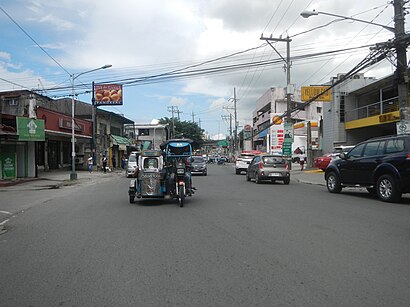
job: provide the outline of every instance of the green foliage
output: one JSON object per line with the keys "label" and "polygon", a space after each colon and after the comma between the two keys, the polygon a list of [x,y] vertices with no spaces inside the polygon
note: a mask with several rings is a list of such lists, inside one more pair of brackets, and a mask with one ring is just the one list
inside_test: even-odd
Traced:
{"label": "green foliage", "polygon": [[188,121],[181,121],[175,118],[174,119],[165,117],[159,120],[159,124],[168,124],[169,130],[171,137],[173,134],[173,122],[175,125],[175,134],[174,138],[188,138],[193,140],[196,144],[195,148],[199,148],[203,141],[203,136],[204,130],[199,127],[197,123],[192,122]]}

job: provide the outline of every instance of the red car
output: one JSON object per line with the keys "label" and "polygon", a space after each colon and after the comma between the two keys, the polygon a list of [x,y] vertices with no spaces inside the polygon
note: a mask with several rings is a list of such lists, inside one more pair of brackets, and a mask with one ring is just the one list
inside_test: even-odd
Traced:
{"label": "red car", "polygon": [[334,148],[334,152],[332,153],[325,154],[324,156],[318,157],[314,159],[314,166],[324,171],[332,160],[338,157],[340,153],[345,152],[345,153],[349,151],[350,149],[354,147],[355,146],[339,146],[341,147],[336,147]]}
{"label": "red car", "polygon": [[336,153],[329,153],[323,156],[319,157],[318,157],[314,159],[314,167],[318,168],[324,171],[330,162],[333,158],[338,156],[339,154],[340,153],[334,154]]}

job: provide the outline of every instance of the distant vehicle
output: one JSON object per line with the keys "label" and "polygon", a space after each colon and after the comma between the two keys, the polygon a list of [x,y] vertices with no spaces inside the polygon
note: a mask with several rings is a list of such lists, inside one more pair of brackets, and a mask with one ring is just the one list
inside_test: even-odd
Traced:
{"label": "distant vehicle", "polygon": [[333,152],[324,155],[316,158],[314,160],[314,167],[318,168],[324,171],[332,160],[339,157],[340,153],[344,152],[346,153],[355,146],[337,146],[339,147],[335,147]]}
{"label": "distant vehicle", "polygon": [[207,174],[207,162],[204,157],[200,156],[192,156],[193,159],[191,163],[191,173],[194,174],[201,174],[204,176],[208,175]]}
{"label": "distant vehicle", "polygon": [[138,167],[138,160],[139,152],[131,152],[128,158],[127,164],[126,167],[126,177],[132,177],[135,171]]}
{"label": "distant vehicle", "polygon": [[290,174],[288,165],[285,158],[279,154],[261,154],[255,156],[250,163],[247,169],[246,178],[247,181],[254,179],[257,184],[263,181],[268,180],[272,182],[278,181],[282,181],[286,185],[290,183]]}
{"label": "distant vehicle", "polygon": [[241,174],[242,172],[246,172],[250,163],[255,155],[257,154],[261,154],[261,152],[257,150],[252,150],[248,151],[242,151],[242,153],[236,158],[235,167],[235,171],[237,175]]}
{"label": "distant vehicle", "polygon": [[382,201],[391,202],[399,202],[402,193],[410,193],[410,133],[403,135],[395,135],[370,139],[357,145],[347,153],[340,153],[340,159],[333,160],[325,170],[325,178],[328,191],[332,193],[340,193],[343,187],[364,187],[371,193],[377,194]]}

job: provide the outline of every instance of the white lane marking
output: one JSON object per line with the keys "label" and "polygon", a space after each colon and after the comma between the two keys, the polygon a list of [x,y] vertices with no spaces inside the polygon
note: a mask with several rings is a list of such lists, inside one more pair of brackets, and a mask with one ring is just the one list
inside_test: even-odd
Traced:
{"label": "white lane marking", "polygon": [[9,214],[7,215],[12,215],[12,213],[5,211],[1,211],[0,209],[0,213]]}
{"label": "white lane marking", "polygon": [[10,220],[8,219],[4,220],[4,221],[0,223],[0,226],[5,224]]}

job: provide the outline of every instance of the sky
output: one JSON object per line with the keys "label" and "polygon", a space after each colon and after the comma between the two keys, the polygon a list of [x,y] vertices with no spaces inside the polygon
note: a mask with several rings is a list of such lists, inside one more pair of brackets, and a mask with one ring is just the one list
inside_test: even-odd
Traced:
{"label": "sky", "polygon": [[[91,102],[91,83],[123,83],[123,106],[101,107],[106,110],[120,114],[140,124],[171,116],[170,106],[178,107],[180,120],[196,121],[212,139],[224,138],[229,132],[229,116],[234,114],[234,88],[236,93],[237,116],[239,128],[252,123],[252,112],[258,99],[271,87],[286,87],[286,74],[283,61],[279,56],[286,57],[286,42],[273,42],[271,47],[260,37],[290,38],[291,68],[291,83],[296,87],[324,84],[337,74],[349,71],[369,53],[369,45],[386,41],[394,37],[393,33],[381,27],[348,20],[342,20],[323,14],[306,18],[299,16],[302,11],[311,10],[351,17],[394,27],[393,6],[386,0],[141,0],[58,0],[1,0],[0,5],[0,91],[27,89],[40,90],[41,94],[57,98],[71,95],[71,76],[75,75],[75,93],[80,101]],[[395,68],[387,59],[363,71],[365,76],[380,78],[392,73]],[[112,68],[81,74],[107,64]],[[314,55],[321,52],[328,52],[320,56]],[[406,30],[410,26],[406,17]]]}

